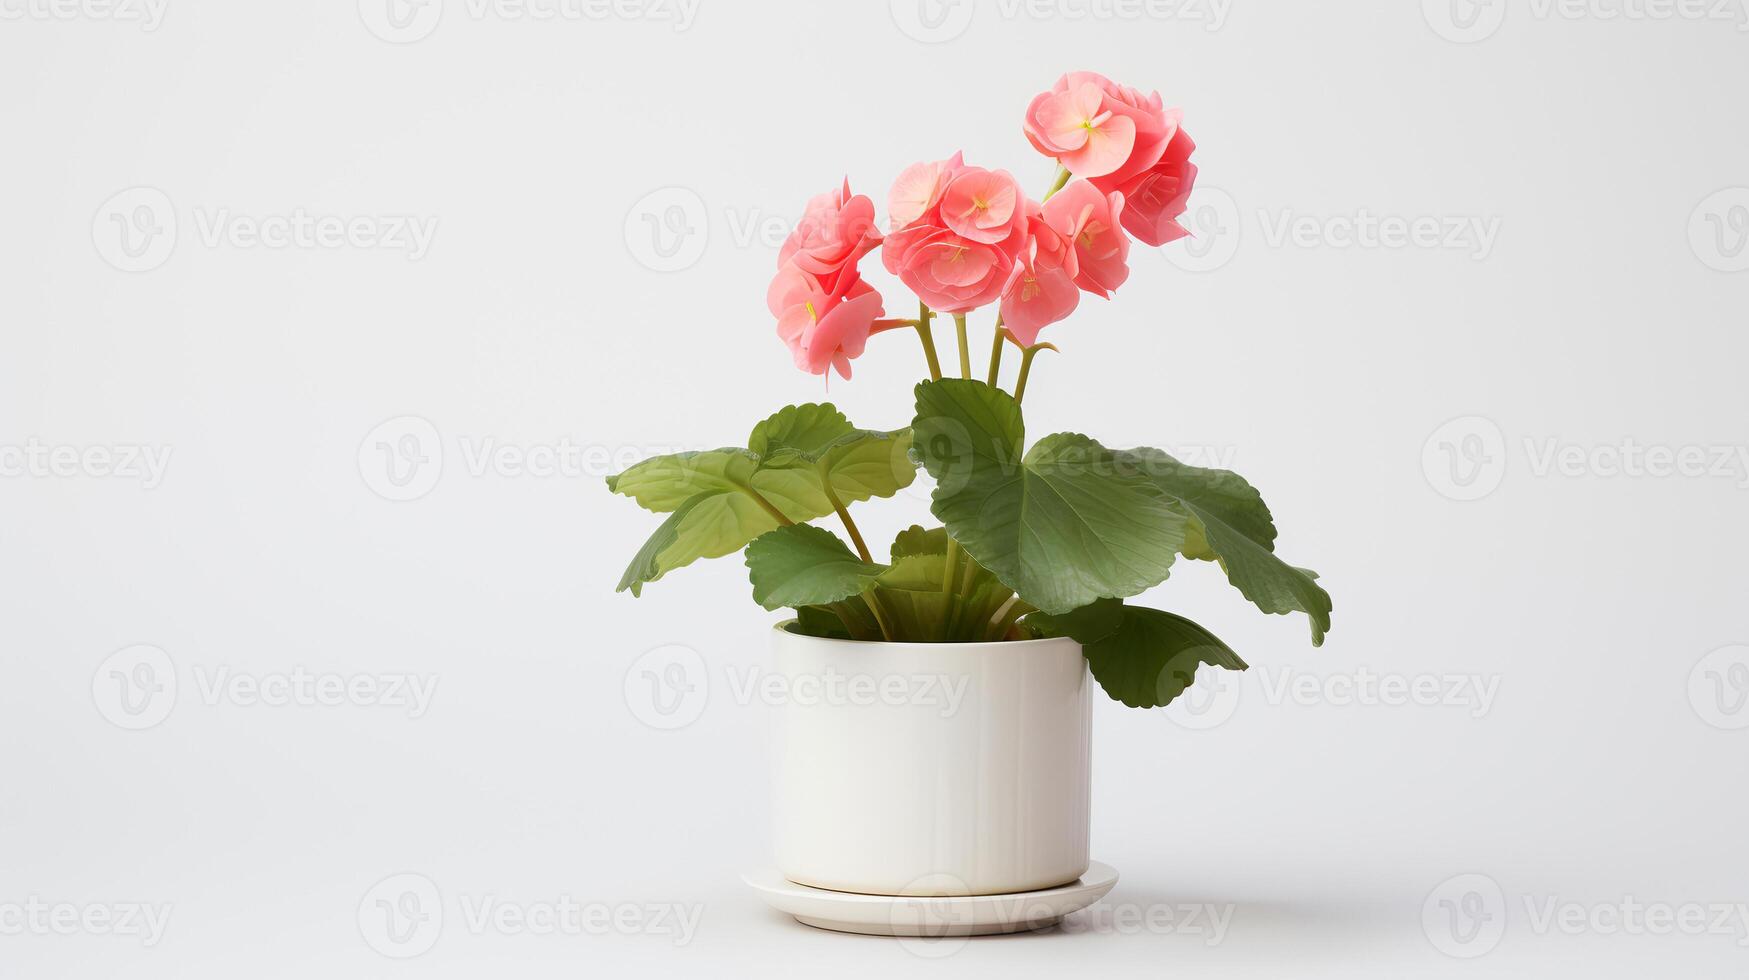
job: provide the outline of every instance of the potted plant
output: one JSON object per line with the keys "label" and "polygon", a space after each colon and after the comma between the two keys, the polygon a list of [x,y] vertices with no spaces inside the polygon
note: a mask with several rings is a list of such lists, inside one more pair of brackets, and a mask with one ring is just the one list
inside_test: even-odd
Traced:
{"label": "potted plant", "polygon": [[[1164,581],[1177,559],[1217,562],[1238,591],[1266,613],[1307,613],[1315,646],[1329,627],[1331,600],[1314,575],[1276,556],[1273,518],[1256,490],[1236,473],[1187,465],[1154,448],[1113,449],[1077,432],[1028,439],[1021,407],[1045,327],[1072,314],[1085,293],[1107,297],[1127,279],[1131,239],[1159,247],[1187,234],[1179,222],[1196,174],[1179,110],[1091,72],[1069,73],[1028,105],[1022,129],[1033,146],[1057,162],[1054,182],[1036,202],[1006,172],[969,165],[959,155],[906,168],[888,193],[889,231],[878,231],[872,200],[844,186],[814,198],[782,249],[767,303],[798,368],[845,377],[873,334],[911,330],[920,338],[929,378],[916,385],[914,418],[898,430],[862,430],[829,404],[790,405],[754,426],[744,446],[650,458],[607,481],[610,488],[667,517],[631,562],[618,587],[633,593],[692,561],[744,551],[756,603],[794,615],[773,632],[777,671],[801,690],[825,691],[827,679],[869,679],[863,697],[791,696],[779,710],[775,767],[778,870],[798,885],[866,895],[1010,895],[1061,886],[1088,871],[1089,672],[1108,695],[1134,708],[1166,705],[1192,683],[1199,665],[1241,671],[1247,664],[1215,635],[1180,614],[1127,601]],[[878,555],[856,526],[850,507],[906,488],[921,467],[934,479],[931,525],[911,526]],[[859,272],[859,262],[878,248],[882,265],[919,298],[915,317],[887,317],[886,300]],[[987,368],[973,378],[969,315],[994,307]],[[959,376],[944,376],[934,338],[951,320]],[[1018,372],[1005,390],[1001,371],[1006,347],[1018,348]],[[938,679],[936,702],[918,694],[930,676]],[[846,539],[814,521],[839,523]]]}

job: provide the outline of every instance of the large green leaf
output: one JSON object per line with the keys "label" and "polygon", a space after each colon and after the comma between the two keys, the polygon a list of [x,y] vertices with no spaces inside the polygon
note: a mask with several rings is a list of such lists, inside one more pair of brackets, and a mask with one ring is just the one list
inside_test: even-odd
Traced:
{"label": "large green leaf", "polygon": [[937,481],[931,510],[966,551],[1030,604],[1047,612],[1065,613],[1103,598],[1133,596],[1163,581],[1184,541],[1187,518],[1133,466],[1085,435],[1066,433],[1047,436],[1022,457],[1024,427],[1018,403],[999,389],[975,381],[948,379],[918,385],[914,453]]}
{"label": "large green leaf", "polygon": [[887,432],[857,429],[830,403],[787,407],[756,426],[749,438],[749,449],[762,461],[753,479],[756,487],[794,471],[813,471],[815,482],[827,481],[843,503],[893,495],[915,480],[915,465],[909,460],[910,429]]}
{"label": "large green leaf", "polygon": [[1297,611],[1308,613],[1314,646],[1321,645],[1329,628],[1333,603],[1327,592],[1316,583],[1317,574],[1287,564],[1273,553],[1276,531],[1270,512],[1259,494],[1245,479],[1230,471],[1189,466],[1156,449],[1142,448],[1117,454],[1141,471],[1189,517],[1191,523],[1184,555],[1198,559],[1219,561],[1231,583],[1249,600],[1267,613],[1285,614]]}
{"label": "large green leaf", "polygon": [[640,595],[643,585],[661,578],[665,571],[662,554],[676,546],[681,536],[681,528],[690,518],[691,511],[713,496],[709,493],[702,493],[679,505],[659,527],[639,550],[623,574],[616,591],[630,590],[635,597]]}
{"label": "large green leaf", "polygon": [[638,463],[621,473],[607,478],[609,490],[634,498],[645,509],[660,513],[671,512],[696,495],[746,491],[760,460],[758,456],[744,449],[725,448],[700,452],[686,452],[654,457]]}
{"label": "large green leaf", "polygon": [[790,406],[759,423],[752,431],[749,449],[730,448],[668,455],[648,459],[607,480],[610,490],[633,497],[643,507],[658,512],[675,512],[643,547],[622,578],[619,589],[639,594],[643,585],[696,560],[727,555],[787,521],[800,524],[833,513],[834,508],[824,489],[828,483],[843,503],[893,495],[914,480],[915,468],[908,458],[909,429],[887,434],[858,430],[830,404]]}
{"label": "large green leaf", "polygon": [[1035,613],[1026,623],[1058,635],[1067,635],[1082,644],[1092,674],[1111,697],[1131,707],[1154,707],[1167,705],[1193,683],[1200,663],[1240,671],[1249,666],[1221,641],[1195,622],[1165,611],[1128,605],[1116,600],[1104,600],[1056,617]]}
{"label": "large green leaf", "polygon": [[755,601],[768,610],[790,607],[830,604],[863,593],[884,570],[883,566],[863,562],[835,535],[825,529],[797,523],[771,531],[755,539],[747,548],[746,558]]}

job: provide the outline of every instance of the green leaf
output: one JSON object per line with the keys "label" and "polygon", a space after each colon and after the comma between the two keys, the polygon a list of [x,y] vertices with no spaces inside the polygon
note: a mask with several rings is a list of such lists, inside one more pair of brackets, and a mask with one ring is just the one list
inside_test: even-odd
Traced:
{"label": "green leaf", "polygon": [[1092,673],[1109,696],[1130,707],[1156,707],[1168,704],[1193,683],[1200,663],[1237,671],[1249,668],[1229,647],[1198,624],[1171,613],[1144,607],[1130,606],[1116,600],[1103,600],[1057,617],[1035,613],[1026,622],[1051,634],[1070,636],[1082,645]]}
{"label": "green leaf", "polygon": [[666,570],[661,559],[662,553],[676,545],[681,536],[681,528],[690,518],[690,514],[698,505],[711,497],[710,493],[702,493],[681,504],[660,526],[639,550],[622,576],[616,591],[630,590],[634,597],[640,596],[642,585],[660,579]]}
{"label": "green leaf", "polygon": [[724,448],[700,452],[686,452],[655,457],[642,461],[619,474],[606,478],[610,491],[632,497],[645,509],[660,513],[671,512],[698,494],[742,492],[748,487],[760,460],[757,455],[742,449]]}
{"label": "green leaf", "polygon": [[843,639],[852,639],[851,633],[833,606],[801,606],[796,609],[797,616],[793,631],[803,635]]}
{"label": "green leaf", "polygon": [[946,555],[948,536],[945,528],[936,528],[926,529],[918,525],[914,525],[898,533],[890,550],[891,556],[895,561],[904,557],[919,555]]}
{"label": "green leaf", "polygon": [[1229,471],[1188,466],[1157,449],[1141,448],[1117,454],[1137,467],[1155,487],[1164,493],[1191,521],[1184,554],[1190,558],[1219,561],[1232,585],[1266,613],[1285,614],[1298,611],[1308,613],[1314,646],[1320,646],[1329,628],[1333,603],[1327,592],[1316,583],[1317,574],[1288,564],[1272,553],[1277,532],[1270,513],[1258,492],[1240,476]]}
{"label": "green leaf", "polygon": [[830,403],[787,407],[757,425],[749,436],[749,449],[762,460],[754,485],[779,478],[776,472],[809,471],[813,482],[828,481],[839,498],[845,503],[893,495],[915,480],[915,465],[909,459],[911,436],[909,429],[887,432],[857,429]]}
{"label": "green leaf", "polygon": [[957,596],[938,590],[893,589],[877,587],[871,594],[872,600],[878,602],[889,618],[896,639],[905,642],[947,642],[950,638],[948,626],[957,604]]}
{"label": "green leaf", "polygon": [[813,404],[787,407],[755,426],[748,442],[759,450],[730,448],[673,454],[646,460],[607,480],[610,490],[633,497],[643,507],[658,512],[677,512],[690,503],[686,516],[667,520],[642,548],[622,579],[619,589],[639,594],[643,585],[700,558],[720,557],[740,549],[753,539],[783,524],[771,511],[798,525],[835,512],[824,488],[828,482],[843,503],[893,495],[915,480],[915,466],[909,459],[910,431],[883,433],[858,430],[832,405]]}
{"label": "green leaf", "polygon": [[784,452],[794,452],[815,457],[839,439],[857,430],[844,414],[828,403],[788,406],[755,425],[748,439],[748,450],[759,457],[768,457]]}
{"label": "green leaf", "polygon": [[1018,404],[1002,390],[974,381],[948,379],[918,385],[914,453],[937,481],[931,509],[951,534],[979,563],[1028,602],[1046,612],[1066,613],[1101,598],[1133,596],[1163,581],[1185,539],[1187,520],[1135,467],[1087,436],[1068,433],[1047,436],[1022,457],[1024,428]]}
{"label": "green leaf", "polygon": [[748,546],[746,555],[755,601],[768,610],[833,603],[860,594],[886,569],[882,566],[862,562],[834,533],[810,525],[798,524],[779,528],[762,535]]}

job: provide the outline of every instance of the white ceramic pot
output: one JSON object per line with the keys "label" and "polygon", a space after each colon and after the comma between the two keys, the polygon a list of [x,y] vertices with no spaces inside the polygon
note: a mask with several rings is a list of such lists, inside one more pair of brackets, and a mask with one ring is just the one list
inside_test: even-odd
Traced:
{"label": "white ceramic pot", "polygon": [[780,873],[796,883],[840,891],[882,895],[993,895],[1048,888],[1077,880],[1089,867],[1090,683],[1080,646],[1068,639],[959,644],[856,642],[798,635],[780,626],[774,633],[775,668],[785,683],[773,709],[776,856]]}

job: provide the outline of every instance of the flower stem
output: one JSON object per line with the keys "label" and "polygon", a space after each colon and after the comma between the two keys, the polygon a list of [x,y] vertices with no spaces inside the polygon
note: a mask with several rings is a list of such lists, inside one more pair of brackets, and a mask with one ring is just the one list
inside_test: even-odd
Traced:
{"label": "flower stem", "polygon": [[1022,362],[1014,392],[1014,399],[1017,405],[1022,401],[1029,375],[1031,365],[1034,358],[1041,347],[1037,346],[1023,349]]}
{"label": "flower stem", "polygon": [[879,597],[878,590],[872,588],[863,594],[863,596],[880,629],[884,640],[890,641],[894,639],[895,634],[883,612],[883,607]]}
{"label": "flower stem", "polygon": [[966,319],[964,314],[953,314],[956,328],[958,348],[961,370],[961,378],[971,379],[970,359]]}
{"label": "flower stem", "polygon": [[860,557],[866,563],[873,563],[872,556],[862,536],[845,506],[835,491],[827,474],[822,466],[820,473],[820,482],[825,495],[844,525],[856,547]]}
{"label": "flower stem", "polygon": [[1004,346],[1004,333],[1002,317],[998,315],[995,325],[994,341],[992,347],[989,364],[987,383],[992,387],[998,387],[1000,365]]}
{"label": "flower stem", "polygon": [[786,526],[795,523],[780,510],[761,494],[750,486],[742,485],[739,487],[765,511],[778,521],[780,525]]}
{"label": "flower stem", "polygon": [[1041,200],[1041,205],[1044,201],[1048,201],[1053,195],[1064,187],[1071,178],[1070,172],[1064,167],[1059,164],[1056,177],[1052,185]]}
{"label": "flower stem", "polygon": [[932,380],[940,380],[942,376],[939,362],[933,338],[930,323],[933,314],[926,305],[920,302],[919,307],[920,313],[915,325],[925,352],[928,366]]}

